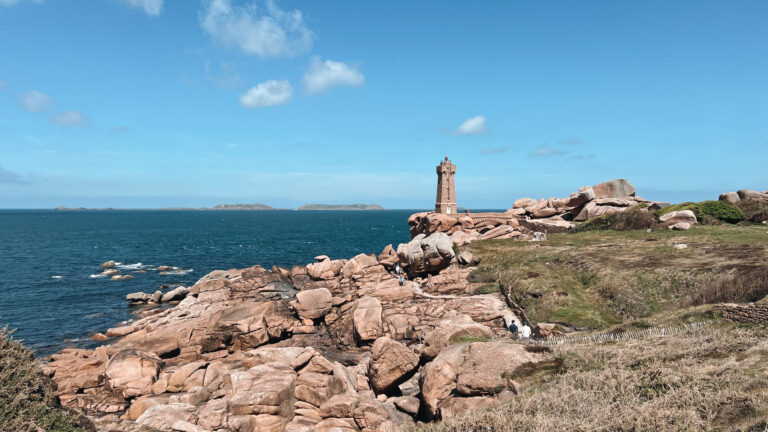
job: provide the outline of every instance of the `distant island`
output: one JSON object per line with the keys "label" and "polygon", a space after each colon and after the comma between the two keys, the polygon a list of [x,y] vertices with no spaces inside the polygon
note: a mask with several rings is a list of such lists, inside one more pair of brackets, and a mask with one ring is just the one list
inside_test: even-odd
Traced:
{"label": "distant island", "polygon": [[220,204],[213,207],[212,210],[276,210],[276,208],[263,204],[257,203],[252,204]]}
{"label": "distant island", "polygon": [[298,208],[298,210],[385,210],[383,207],[377,204],[306,204]]}
{"label": "distant island", "polygon": [[[57,211],[105,211],[128,210],[163,210],[165,211],[196,210],[200,211],[205,210],[227,210],[250,211],[281,210],[286,210],[259,203],[251,204],[219,204],[212,207],[178,207],[156,208],[100,208],[70,207],[60,206],[53,209]],[[385,210],[383,207],[377,204],[304,204],[296,210]]]}

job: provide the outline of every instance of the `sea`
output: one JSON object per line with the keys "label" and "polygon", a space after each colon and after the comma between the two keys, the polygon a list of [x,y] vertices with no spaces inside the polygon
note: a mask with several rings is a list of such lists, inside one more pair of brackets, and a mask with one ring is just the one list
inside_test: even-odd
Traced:
{"label": "sea", "polygon": [[[407,217],[418,210],[350,211],[314,211],[272,210],[268,211],[100,210],[59,211],[51,210],[0,210],[0,328],[16,329],[12,336],[35,351],[38,356],[46,356],[67,347],[89,348],[96,345],[89,336],[133,319],[132,309],[125,300],[126,294],[139,291],[152,293],[159,289],[166,290],[178,285],[190,286],[211,270],[249,267],[255,265],[270,268],[275,265],[287,267],[311,263],[316,255],[327,255],[334,259],[352,257],[360,253],[379,253],[388,244],[396,245],[410,240]],[[133,279],[117,281],[99,275],[101,262],[115,260],[122,274],[132,275]],[[163,273],[156,269],[160,266],[174,266],[175,270]]]}

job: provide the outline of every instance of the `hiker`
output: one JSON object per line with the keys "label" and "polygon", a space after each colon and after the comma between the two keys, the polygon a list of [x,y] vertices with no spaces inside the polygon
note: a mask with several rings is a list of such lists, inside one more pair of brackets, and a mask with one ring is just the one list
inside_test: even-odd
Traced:
{"label": "hiker", "polygon": [[401,267],[400,267],[399,263],[397,263],[395,269],[395,271],[396,275],[400,275],[401,271]]}
{"label": "hiker", "polygon": [[401,274],[399,277],[399,285],[402,286],[403,286],[404,282],[404,276]]}
{"label": "hiker", "polygon": [[516,324],[517,323],[512,322],[508,328],[508,330],[512,333],[516,335],[518,332],[518,328]]}
{"label": "hiker", "polygon": [[519,334],[521,338],[526,339],[526,340],[530,338],[531,334],[531,328],[527,325],[524,324],[520,329]]}

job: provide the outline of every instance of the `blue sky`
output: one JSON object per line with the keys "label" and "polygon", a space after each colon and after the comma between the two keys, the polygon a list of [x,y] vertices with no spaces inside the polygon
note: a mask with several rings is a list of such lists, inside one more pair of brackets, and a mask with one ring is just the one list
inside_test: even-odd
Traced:
{"label": "blue sky", "polygon": [[0,0],[0,204],[1,208],[210,206],[218,203],[259,202],[287,208],[306,203],[377,202],[389,208],[430,208],[435,200],[435,165],[447,154],[458,167],[456,184],[458,205],[474,208],[507,208],[518,197],[567,196],[579,187],[618,177],[630,179],[644,198],[671,201],[715,199],[719,193],[742,188],[768,189],[768,7],[767,1],[391,2],[111,0]]}

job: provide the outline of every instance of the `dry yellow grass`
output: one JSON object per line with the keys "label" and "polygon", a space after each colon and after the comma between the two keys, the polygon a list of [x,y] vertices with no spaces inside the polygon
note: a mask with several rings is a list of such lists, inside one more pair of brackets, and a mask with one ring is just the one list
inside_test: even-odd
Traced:
{"label": "dry yellow grass", "polygon": [[706,329],[680,336],[554,349],[554,354],[563,361],[563,368],[558,374],[523,378],[521,393],[508,403],[498,405],[484,411],[434,424],[418,426],[417,430],[423,432],[520,431],[765,431],[768,411],[768,342],[764,328],[741,328],[729,325]]}

